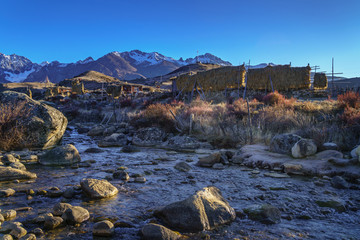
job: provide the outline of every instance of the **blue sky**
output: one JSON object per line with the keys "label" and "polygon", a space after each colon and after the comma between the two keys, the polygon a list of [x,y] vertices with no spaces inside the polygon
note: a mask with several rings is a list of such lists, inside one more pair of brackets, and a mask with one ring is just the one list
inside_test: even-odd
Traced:
{"label": "blue sky", "polygon": [[96,59],[111,51],[129,51],[135,49],[149,52],[156,51],[176,59],[194,57],[197,51],[201,54],[208,52],[227,60],[236,65],[251,60],[251,64],[268,63],[287,64],[291,61],[293,66],[320,65],[322,71],[331,72],[331,58],[335,57],[335,71],[344,73],[346,77],[360,76],[360,0],[325,1],[315,0],[259,1],[213,0],[199,1],[195,0],[167,1],[153,0],[139,1],[91,0],[84,1],[80,0],[45,1],[35,0],[0,0],[0,52],[7,54],[13,53],[27,57],[34,62],[50,61],[73,62],[91,56]]}

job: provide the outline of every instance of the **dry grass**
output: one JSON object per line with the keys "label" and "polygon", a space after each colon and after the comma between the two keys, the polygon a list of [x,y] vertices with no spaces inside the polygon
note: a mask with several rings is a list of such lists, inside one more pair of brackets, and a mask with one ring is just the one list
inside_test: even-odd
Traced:
{"label": "dry grass", "polygon": [[[256,142],[268,143],[273,136],[277,134],[294,132],[305,138],[309,138],[313,139],[319,147],[325,142],[329,141],[337,143],[342,149],[349,149],[356,145],[360,135],[360,110],[355,108],[348,107],[344,110],[338,102],[330,100],[318,101],[299,101],[293,98],[287,99],[282,95],[276,92],[268,95],[264,103],[254,100],[247,102],[241,98],[229,103],[222,102],[217,104],[197,99],[189,104],[179,103],[150,105],[139,115],[139,119],[143,118],[145,122],[161,126],[174,126],[181,132],[186,134],[190,132],[200,138],[206,140],[219,147],[234,147],[238,144],[258,143]],[[171,115],[170,108],[177,117]]]}
{"label": "dry grass", "polygon": [[26,138],[23,127],[21,122],[30,115],[30,110],[26,108],[24,103],[20,104],[14,105],[9,105],[1,104],[0,107],[0,149],[7,151],[17,148],[22,145]]}

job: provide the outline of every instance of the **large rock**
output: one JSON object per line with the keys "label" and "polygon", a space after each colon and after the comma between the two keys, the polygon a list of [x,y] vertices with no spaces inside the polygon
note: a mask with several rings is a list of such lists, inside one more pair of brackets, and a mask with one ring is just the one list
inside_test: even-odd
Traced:
{"label": "large rock", "polygon": [[0,102],[6,106],[12,107],[19,106],[24,106],[21,110],[25,115],[27,117],[19,117],[18,120],[21,125],[19,129],[24,136],[24,140],[13,146],[13,148],[42,148],[42,149],[51,147],[57,144],[61,139],[66,129],[68,121],[66,117],[58,110],[45,104],[43,104],[30,98],[25,94],[10,91],[0,92]]}
{"label": "large rock", "polygon": [[277,153],[286,154],[291,154],[291,150],[292,148],[301,138],[300,136],[293,134],[280,134],[275,136],[271,139],[270,146],[270,151]]}
{"label": "large rock", "polygon": [[121,133],[114,133],[111,135],[106,137],[101,141],[98,144],[99,147],[121,147],[126,145],[127,143],[127,136]]}
{"label": "large rock", "polygon": [[154,127],[150,127],[152,128],[143,128],[138,130],[134,135],[132,142],[134,145],[143,146],[150,146],[159,145],[163,143],[163,142],[166,138],[166,134],[162,129]]}
{"label": "large rock", "polygon": [[142,238],[145,240],[176,240],[180,238],[181,236],[180,234],[169,229],[165,227],[158,224],[151,223],[146,225],[141,229]]}
{"label": "large rock", "polygon": [[37,178],[37,175],[34,173],[13,168],[9,167],[1,167],[0,165],[0,182],[3,181],[21,180],[26,179],[32,179]]}
{"label": "large rock", "polygon": [[71,165],[73,164],[81,161],[81,158],[78,151],[75,147],[75,146],[71,144],[68,144],[64,146],[59,146],[55,148],[48,151],[42,155],[40,157],[39,162],[43,165],[55,165],[59,166],[64,165]]}
{"label": "large rock", "polygon": [[89,213],[86,209],[79,206],[72,206],[72,207],[67,209],[62,216],[63,219],[69,224],[73,225],[84,222],[90,218],[90,214]]}
{"label": "large rock", "polygon": [[360,146],[358,146],[351,151],[351,155],[353,158],[357,158],[360,162]]}
{"label": "large rock", "polygon": [[265,204],[261,205],[256,205],[248,206],[250,207],[244,209],[244,212],[248,215],[250,219],[257,221],[259,221],[266,224],[272,224],[279,223],[281,219],[281,213],[279,209],[271,205]]}
{"label": "large rock", "polygon": [[234,220],[236,216],[234,209],[229,204],[222,196],[220,190],[215,187],[206,187],[183,201],[173,203],[155,212],[155,215],[163,220],[168,225],[172,228],[190,232],[196,232],[206,230],[210,230],[216,227],[230,222]]}
{"label": "large rock", "polygon": [[89,177],[88,179],[84,179],[80,182],[82,190],[91,198],[96,199],[112,197],[118,193],[118,189],[106,180],[90,179]]}
{"label": "large rock", "polygon": [[292,147],[291,152],[293,157],[296,158],[302,158],[316,154],[317,150],[317,147],[314,141],[310,139],[301,139]]}

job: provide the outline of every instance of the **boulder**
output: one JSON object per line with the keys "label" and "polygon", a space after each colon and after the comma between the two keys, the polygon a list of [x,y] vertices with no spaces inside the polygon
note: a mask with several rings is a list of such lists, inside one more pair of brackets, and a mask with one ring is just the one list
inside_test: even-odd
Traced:
{"label": "boulder", "polygon": [[281,219],[281,213],[279,209],[271,205],[265,204],[261,205],[252,205],[247,208],[243,209],[243,211],[247,214],[250,219],[261,222],[267,224],[272,224],[279,223]]}
{"label": "boulder", "polygon": [[82,189],[85,194],[89,197],[95,199],[106,198],[111,197],[117,194],[119,190],[106,180],[91,179],[89,178],[87,179],[83,179],[80,183]]}
{"label": "boulder", "polygon": [[220,163],[221,159],[221,155],[218,151],[218,153],[214,153],[208,156],[199,158],[197,165],[203,167],[211,167],[216,163]]}
{"label": "boulder", "polygon": [[28,97],[26,94],[9,91],[0,92],[0,102],[6,106],[12,107],[19,106],[23,106],[21,110],[24,114],[24,117],[19,116],[18,120],[21,125],[19,129],[24,137],[24,139],[12,147],[13,149],[22,148],[39,148],[43,149],[51,147],[57,144],[61,139],[66,129],[68,121],[66,117],[58,110],[48,105],[43,104]]}
{"label": "boulder", "polygon": [[26,179],[32,179],[37,178],[37,175],[34,173],[17,169],[16,169],[9,167],[4,167],[0,166],[0,182],[3,181],[21,180]]}
{"label": "boulder", "polygon": [[314,141],[310,139],[302,139],[295,143],[296,144],[292,147],[291,152],[293,157],[296,158],[302,158],[316,154],[317,150],[317,147]]}
{"label": "boulder", "polygon": [[128,140],[127,141],[127,136],[121,133],[114,133],[111,135],[106,137],[101,141],[98,144],[99,147],[121,147],[126,145]]}
{"label": "boulder", "polygon": [[152,128],[144,128],[140,129],[134,134],[132,142],[134,145],[143,146],[153,146],[162,144],[166,138],[166,134],[162,129],[154,127],[150,127]]}
{"label": "boulder", "polygon": [[89,213],[86,209],[79,206],[72,206],[72,207],[67,209],[62,216],[63,219],[69,224],[73,225],[84,222],[90,218],[90,214]]}
{"label": "boulder", "polygon": [[230,222],[234,220],[236,216],[235,211],[222,196],[220,190],[217,188],[212,186],[204,188],[185,200],[173,203],[155,212],[155,215],[163,220],[168,225],[172,228],[190,232],[196,232],[206,230],[210,230],[216,227]]}
{"label": "boulder", "polygon": [[103,220],[105,221],[102,221],[95,223],[93,227],[93,231],[92,231],[94,236],[106,237],[110,237],[115,234],[115,229],[113,223],[107,220]]}
{"label": "boulder", "polygon": [[146,225],[141,229],[142,238],[145,240],[176,240],[180,238],[181,236],[182,235],[169,229],[161,225],[152,223],[150,223]]}
{"label": "boulder", "polygon": [[286,154],[291,154],[292,148],[300,139],[303,139],[301,137],[295,134],[280,134],[275,136],[271,139],[270,146],[270,151],[277,153]]}
{"label": "boulder", "polygon": [[81,161],[81,158],[79,153],[75,146],[71,144],[68,144],[64,146],[59,146],[46,152],[42,155],[40,155],[40,159],[39,160],[40,164],[45,165],[56,165],[54,166],[71,165]]}

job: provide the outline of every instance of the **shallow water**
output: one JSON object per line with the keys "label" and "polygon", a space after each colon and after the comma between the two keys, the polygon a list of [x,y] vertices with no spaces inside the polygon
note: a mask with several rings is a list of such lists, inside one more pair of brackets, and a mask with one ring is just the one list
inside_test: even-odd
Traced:
{"label": "shallow water", "polygon": [[[278,179],[262,176],[268,170],[259,170],[260,174],[251,174],[252,169],[239,166],[229,166],[222,170],[195,167],[198,157],[206,154],[171,152],[163,149],[143,148],[138,153],[122,153],[120,148],[104,148],[104,153],[84,153],[88,147],[97,147],[95,141],[86,135],[79,134],[74,130],[64,137],[64,143],[73,143],[79,151],[83,161],[92,160],[96,161],[91,167],[74,169],[67,167],[48,167],[37,165],[27,165],[28,170],[37,174],[38,178],[34,181],[15,183],[1,183],[0,188],[13,188],[18,192],[12,197],[1,199],[1,209],[12,209],[28,206],[34,208],[30,211],[18,212],[18,217],[13,220],[23,222],[25,227],[28,231],[38,226],[29,222],[40,213],[51,212],[52,207],[62,198],[50,198],[36,195],[32,200],[26,200],[26,194],[21,192],[28,189],[38,190],[58,187],[63,190],[68,186],[79,185],[81,179],[87,177],[102,179],[113,174],[106,171],[116,170],[120,166],[127,166],[129,175],[142,174],[147,179],[146,183],[124,182],[120,180],[109,181],[121,190],[118,195],[110,199],[92,201],[80,194],[67,202],[73,205],[79,205],[88,209],[91,215],[91,219],[77,228],[73,227],[62,228],[47,232],[44,239],[92,239],[91,229],[95,218],[104,217],[132,224],[133,228],[116,228],[116,233],[113,239],[139,239],[138,232],[141,227],[154,218],[151,216],[154,209],[185,198],[204,187],[212,185],[218,187],[234,209],[240,210],[250,205],[267,203],[278,207],[281,211],[284,218],[279,224],[267,225],[247,219],[238,218],[232,223],[213,231],[206,232],[213,239],[230,239],[248,237],[252,239],[360,239],[360,191],[335,189],[331,187],[329,181],[325,181],[325,186],[316,186],[311,178],[297,177]],[[315,200],[337,198],[345,202],[349,209],[343,213],[338,213],[334,210],[329,208],[320,208],[315,204]],[[174,169],[175,164],[188,160],[193,169],[186,173]],[[270,190],[269,187],[284,187],[288,190]],[[305,214],[310,220],[297,219]]]}

